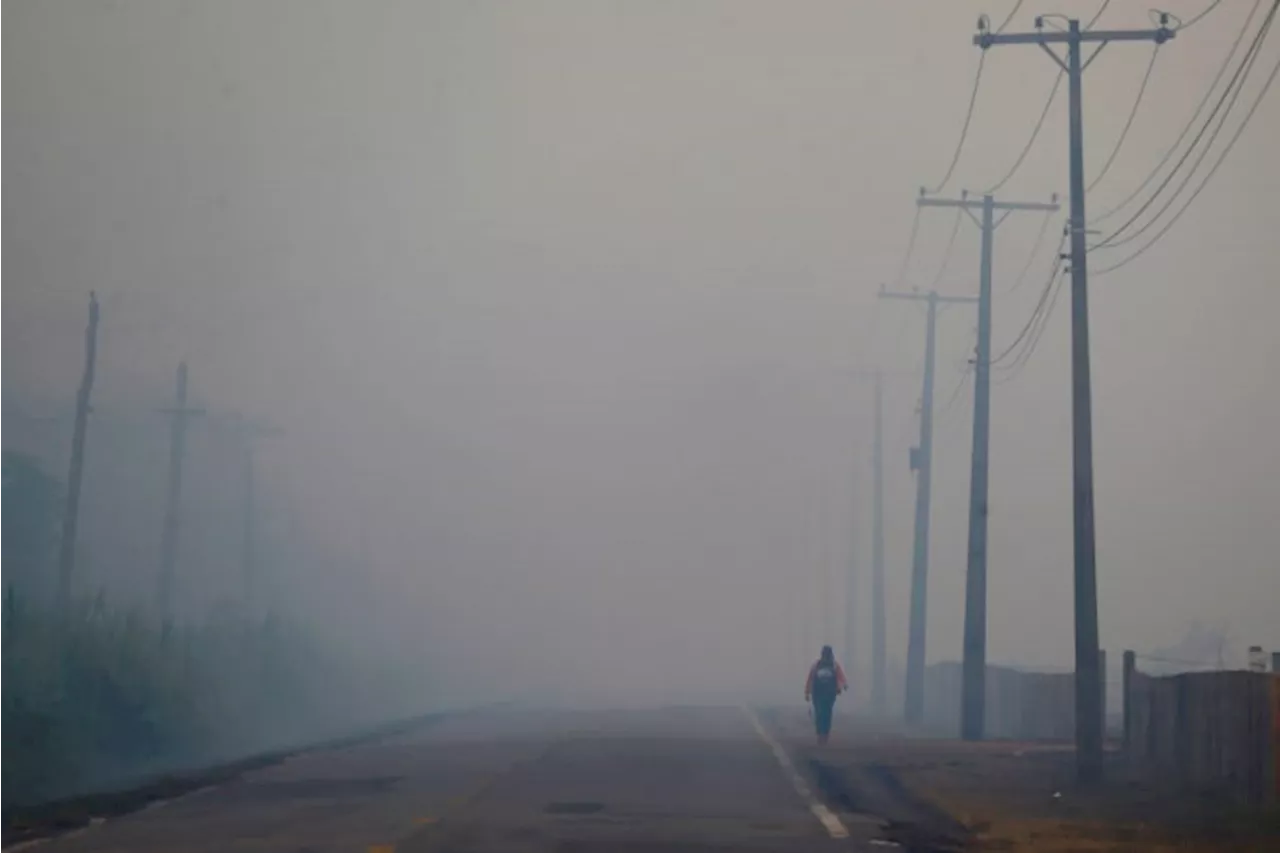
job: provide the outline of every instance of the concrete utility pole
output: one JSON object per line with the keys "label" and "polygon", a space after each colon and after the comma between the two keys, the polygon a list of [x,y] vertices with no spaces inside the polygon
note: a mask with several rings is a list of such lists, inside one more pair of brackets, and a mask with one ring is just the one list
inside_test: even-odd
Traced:
{"label": "concrete utility pole", "polygon": [[[1019,202],[997,202],[991,194],[985,194],[980,201],[967,198],[951,199],[919,197],[917,206],[959,208],[977,224],[981,232],[981,248],[977,343],[974,365],[975,378],[973,416],[968,551],[966,577],[961,724],[962,737],[967,740],[982,740],[984,735],[986,643],[987,561],[989,438],[993,241],[995,229],[1013,211],[1058,211],[1056,196],[1051,203]],[[993,216],[997,210],[1005,213],[998,222]],[[973,210],[981,210],[981,219],[974,216]]]}
{"label": "concrete utility pole", "polygon": [[886,709],[886,639],[885,610],[883,470],[883,383],[881,374],[878,370],[875,375],[874,394],[873,469],[872,543],[872,596],[873,600],[872,627],[872,710],[878,716],[884,716]]}
{"label": "concrete utility pole", "polygon": [[58,611],[65,617],[70,613],[71,579],[74,570],[79,504],[83,476],[84,450],[89,415],[92,410],[91,395],[94,382],[96,365],[97,334],[100,316],[99,306],[95,293],[91,291],[88,323],[85,335],[85,359],[82,379],[77,395],[74,429],[63,518],[63,527],[60,545],[57,596]]}
{"label": "concrete utility pole", "polygon": [[912,449],[910,460],[912,469],[918,474],[915,513],[905,700],[905,718],[908,723],[919,723],[923,720],[924,700],[924,670],[926,634],[929,529],[930,517],[936,313],[938,304],[968,304],[978,302],[974,297],[940,296],[935,290],[925,294],[914,292],[888,292],[882,286],[879,297],[910,300],[924,300],[927,306],[925,358],[921,407],[919,445]]}
{"label": "concrete utility pole", "polygon": [[162,533],[160,574],[158,581],[158,605],[161,619],[167,622],[172,618],[173,588],[180,521],[180,498],[187,422],[189,417],[204,414],[202,409],[187,407],[188,372],[186,362],[181,362],[177,370],[176,381],[175,402],[173,407],[161,409],[161,413],[170,416],[170,457],[169,461],[165,513]]}
{"label": "concrete utility pole", "polygon": [[[1081,783],[1093,783],[1102,779],[1104,713],[1099,654],[1093,489],[1091,394],[1087,292],[1085,193],[1083,153],[1082,72],[1109,42],[1153,42],[1160,45],[1176,34],[1167,27],[1167,15],[1162,15],[1160,28],[1140,30],[1083,30],[1078,19],[1070,19],[1066,31],[1044,32],[1043,18],[1036,18],[1036,33],[996,33],[986,30],[984,22],[972,42],[984,51],[994,45],[1039,45],[1068,76],[1069,90],[1070,245],[1072,356],[1075,663],[1075,711],[1077,776]],[[1081,58],[1081,45],[1094,42],[1099,46],[1086,61]],[[1067,45],[1066,61],[1049,47],[1058,43]]]}

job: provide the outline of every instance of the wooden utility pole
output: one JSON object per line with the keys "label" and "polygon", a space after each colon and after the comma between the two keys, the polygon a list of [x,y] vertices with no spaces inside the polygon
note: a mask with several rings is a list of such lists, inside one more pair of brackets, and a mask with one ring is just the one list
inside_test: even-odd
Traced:
{"label": "wooden utility pole", "polygon": [[180,522],[180,499],[187,423],[189,417],[203,414],[203,409],[187,408],[188,372],[186,362],[181,362],[177,370],[174,407],[159,410],[170,417],[170,449],[165,512],[162,534],[160,568],[157,591],[159,612],[162,620],[167,623],[172,619],[173,589]]}
{"label": "wooden utility pole", "polygon": [[[874,380],[873,419],[871,540],[872,562],[871,585],[872,679],[870,706],[874,715],[883,716],[887,706],[886,619],[884,561],[883,446],[883,382],[885,371],[879,368],[870,370],[856,368],[843,371],[858,378]],[[849,590],[846,605],[846,658],[852,666],[855,638],[851,628],[856,622],[856,555],[851,563],[848,582]],[[858,549],[856,535],[852,550],[855,556]]]}
{"label": "wooden utility pole", "polygon": [[916,292],[890,292],[881,287],[880,298],[926,301],[927,308],[924,375],[921,403],[919,445],[911,450],[910,461],[912,470],[916,472],[916,497],[910,601],[909,628],[904,715],[907,722],[915,724],[922,722],[924,710],[924,675],[927,623],[927,596],[933,430],[933,404],[935,361],[935,336],[937,308],[939,304],[972,304],[978,301],[973,297],[940,296],[935,290],[924,294]]}
{"label": "wooden utility pole", "polygon": [[883,716],[886,710],[886,619],[885,612],[883,466],[883,383],[881,374],[878,370],[875,375],[874,397],[873,481],[872,538],[872,689],[871,706],[876,716]]}
{"label": "wooden utility pole", "polygon": [[[961,717],[961,734],[965,740],[980,740],[984,738],[985,701],[988,497],[990,386],[992,291],[992,267],[994,232],[1002,220],[1015,211],[1058,211],[1056,199],[1048,203],[998,201],[989,192],[979,200],[967,198],[947,199],[920,196],[918,206],[957,208],[970,216],[978,226],[982,236],[979,284],[977,344],[976,348],[969,514],[969,541],[966,576]],[[996,210],[1004,213],[998,221],[994,216]],[[973,214],[980,211],[980,219]]]}
{"label": "wooden utility pole", "polygon": [[100,314],[96,293],[91,292],[88,323],[85,335],[85,358],[82,380],[77,394],[75,420],[62,525],[62,533],[59,554],[56,606],[60,615],[69,616],[71,595],[71,580],[74,570],[79,505],[83,473],[85,441],[89,415],[91,411],[91,395],[95,377],[97,338]]}
{"label": "wooden utility pole", "polygon": [[[984,51],[993,46],[1020,44],[1040,46],[1067,75],[1069,86],[1070,251],[1072,358],[1074,579],[1075,637],[1075,710],[1077,778],[1082,784],[1097,783],[1103,775],[1103,698],[1100,665],[1097,600],[1091,407],[1092,403],[1087,290],[1085,187],[1083,152],[1082,76],[1085,68],[1103,47],[1112,42],[1153,42],[1158,45],[1174,37],[1175,31],[1167,27],[1167,16],[1161,15],[1159,28],[1140,30],[1085,30],[1077,19],[1069,19],[1066,31],[1044,31],[1042,17],[1036,20],[1036,33],[1004,33],[987,31],[984,23],[972,42]],[[1087,60],[1082,58],[1082,45],[1089,42],[1099,46]],[[1068,53],[1064,61],[1050,45],[1065,45]]]}
{"label": "wooden utility pole", "polygon": [[860,511],[857,497],[859,490],[858,486],[860,478],[855,470],[851,477],[851,515],[849,527],[849,560],[846,573],[844,612],[844,644],[843,655],[846,670],[852,686],[855,678],[855,671],[857,644],[856,628],[857,622],[857,592],[859,568],[859,550],[860,538],[858,534],[857,517]]}

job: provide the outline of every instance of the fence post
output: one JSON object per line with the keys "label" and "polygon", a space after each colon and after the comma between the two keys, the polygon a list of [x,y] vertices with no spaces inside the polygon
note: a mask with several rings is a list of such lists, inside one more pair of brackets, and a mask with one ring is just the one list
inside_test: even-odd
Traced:
{"label": "fence post", "polygon": [[1123,744],[1124,750],[1128,753],[1131,749],[1131,744],[1133,725],[1132,688],[1136,667],[1136,656],[1134,651],[1126,650],[1123,654],[1122,685]]}
{"label": "fence post", "polygon": [[[1272,803],[1280,803],[1280,677],[1271,679],[1270,691],[1271,709],[1270,719],[1272,730],[1271,744],[1272,752]],[[1280,653],[1273,653],[1273,665],[1280,663]],[[1280,674],[1280,669],[1275,670]]]}
{"label": "fence post", "polygon": [[1108,713],[1107,706],[1107,681],[1106,650],[1100,648],[1098,652],[1098,670],[1100,705],[1099,711],[1101,719],[1099,721],[1099,730],[1102,734],[1104,746],[1106,741]]}

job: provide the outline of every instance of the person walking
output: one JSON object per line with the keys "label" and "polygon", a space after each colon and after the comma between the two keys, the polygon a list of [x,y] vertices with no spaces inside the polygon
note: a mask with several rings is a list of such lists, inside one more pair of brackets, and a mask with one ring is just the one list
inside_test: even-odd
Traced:
{"label": "person walking", "polygon": [[805,702],[812,702],[815,727],[819,745],[824,745],[828,742],[832,721],[833,708],[837,697],[848,689],[848,684],[842,669],[835,659],[831,645],[827,645],[822,648],[819,659],[810,667],[805,687]]}

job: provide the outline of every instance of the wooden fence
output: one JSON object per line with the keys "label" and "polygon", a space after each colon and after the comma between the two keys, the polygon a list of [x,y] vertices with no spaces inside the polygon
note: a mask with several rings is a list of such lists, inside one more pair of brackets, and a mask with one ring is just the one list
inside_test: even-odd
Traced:
{"label": "wooden fence", "polygon": [[1135,774],[1186,789],[1220,792],[1230,798],[1256,805],[1280,803],[1280,675],[1253,671],[1211,671],[1162,676],[1147,675],[1137,670],[1133,652],[1125,652],[1123,686],[1125,760]]}
{"label": "wooden fence", "polygon": [[[984,730],[986,738],[1034,741],[1072,741],[1075,731],[1074,673],[1025,671],[1009,667],[987,665],[986,669]],[[926,674],[925,697],[926,708],[925,723],[931,729],[952,736],[958,735],[960,730],[962,665],[954,662],[942,662],[929,667]],[[1105,653],[1100,663],[1105,697]]]}

